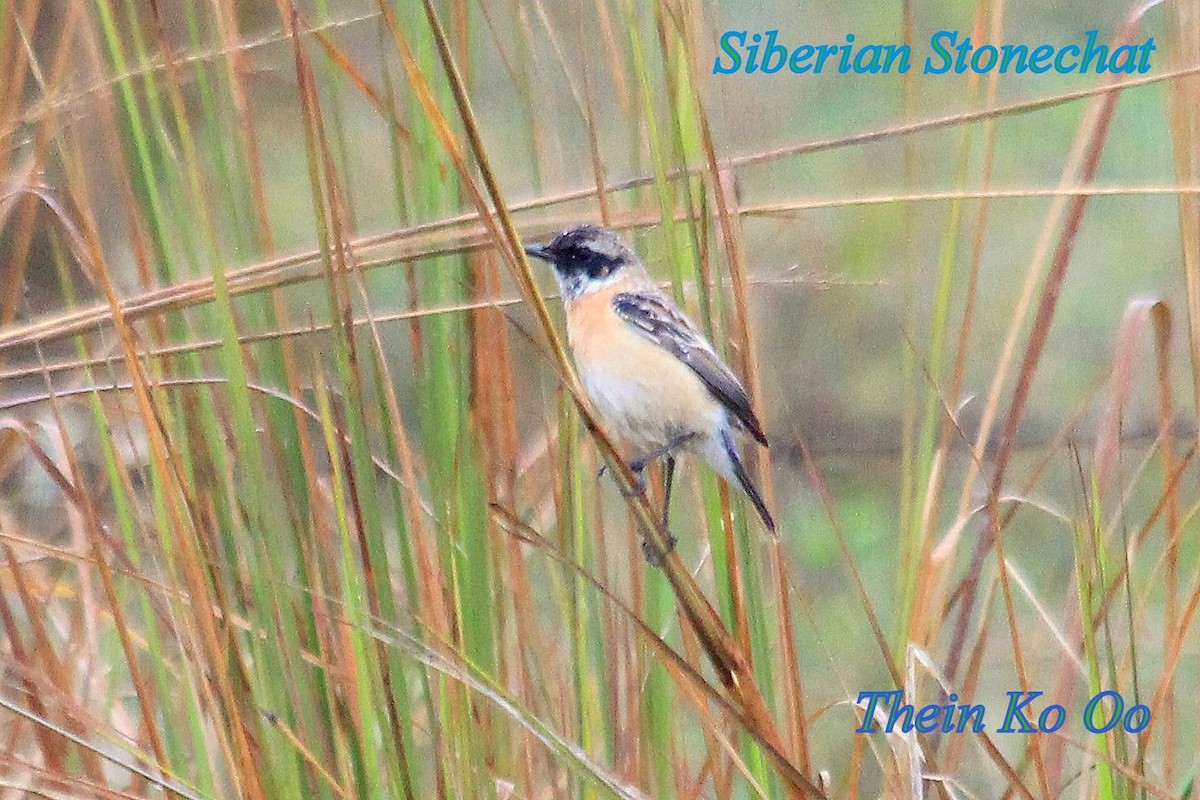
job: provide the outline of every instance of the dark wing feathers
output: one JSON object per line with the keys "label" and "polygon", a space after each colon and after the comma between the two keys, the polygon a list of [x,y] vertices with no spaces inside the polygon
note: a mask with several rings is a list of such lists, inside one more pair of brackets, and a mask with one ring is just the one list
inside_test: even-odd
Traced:
{"label": "dark wing feathers", "polygon": [[634,329],[665,349],[693,370],[712,394],[757,441],[766,447],[767,441],[761,425],[753,411],[746,391],[736,376],[723,362],[703,336],[669,298],[657,292],[643,291],[616,294],[611,303],[617,314]]}

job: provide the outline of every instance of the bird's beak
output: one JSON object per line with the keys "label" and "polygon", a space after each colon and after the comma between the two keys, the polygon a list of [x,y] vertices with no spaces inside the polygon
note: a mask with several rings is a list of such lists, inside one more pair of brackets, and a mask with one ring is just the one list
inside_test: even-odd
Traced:
{"label": "bird's beak", "polygon": [[529,255],[542,260],[550,262],[553,260],[545,245],[538,244],[524,245],[524,251]]}

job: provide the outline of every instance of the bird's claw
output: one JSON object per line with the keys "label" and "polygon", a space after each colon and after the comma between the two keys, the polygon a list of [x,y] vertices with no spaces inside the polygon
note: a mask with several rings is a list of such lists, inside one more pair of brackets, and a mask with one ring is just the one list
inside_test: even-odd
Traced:
{"label": "bird's claw", "polygon": [[635,480],[631,491],[626,491],[622,486],[622,493],[627,496],[638,497],[645,495],[646,491],[646,482],[643,472],[634,470],[634,476]]}
{"label": "bird's claw", "polygon": [[[635,497],[644,495],[646,491],[646,484],[644,474],[645,465],[640,462],[633,462],[629,467],[634,474],[635,480],[632,491],[622,491],[627,496],[633,496]],[[608,471],[608,464],[602,464],[598,470],[596,476],[598,480]]]}
{"label": "bird's claw", "polygon": [[644,538],[641,545],[644,555],[649,565],[657,568],[661,568],[666,554],[673,551],[677,541],[675,537],[669,533],[666,533],[666,550],[660,553],[656,546],[652,544],[650,540]]}

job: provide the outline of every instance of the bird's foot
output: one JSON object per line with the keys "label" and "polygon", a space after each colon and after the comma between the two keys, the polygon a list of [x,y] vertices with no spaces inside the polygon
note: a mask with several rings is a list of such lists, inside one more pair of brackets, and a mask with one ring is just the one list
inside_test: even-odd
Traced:
{"label": "bird's foot", "polygon": [[677,541],[675,537],[667,532],[666,537],[667,548],[665,552],[660,553],[656,547],[651,543],[649,539],[643,539],[641,546],[645,557],[650,566],[658,568],[662,567],[665,554],[673,551]]}
{"label": "bird's foot", "polygon": [[631,468],[634,474],[634,483],[631,491],[622,491],[627,496],[639,497],[645,495],[647,487],[644,472],[644,468],[640,469],[635,469]]}
{"label": "bird's foot", "polygon": [[[644,474],[645,468],[645,463],[638,461],[630,463],[630,469],[634,473],[635,481],[632,491],[622,492],[627,496],[633,496],[635,497],[644,495],[646,491],[646,483]],[[601,478],[608,470],[608,464],[603,464],[598,470],[596,475],[597,479]]]}

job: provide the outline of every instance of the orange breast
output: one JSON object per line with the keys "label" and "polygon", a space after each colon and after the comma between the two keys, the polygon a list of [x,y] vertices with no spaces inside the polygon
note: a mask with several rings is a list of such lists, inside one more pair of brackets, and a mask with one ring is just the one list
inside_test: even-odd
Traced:
{"label": "orange breast", "polygon": [[576,366],[588,395],[608,432],[628,440],[640,449],[659,447],[685,432],[709,436],[723,422],[724,410],[690,368],[651,340],[637,332],[613,311],[611,303],[614,294],[638,288],[638,284],[630,281],[619,281],[578,298],[567,305],[568,333]]}

